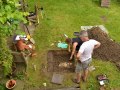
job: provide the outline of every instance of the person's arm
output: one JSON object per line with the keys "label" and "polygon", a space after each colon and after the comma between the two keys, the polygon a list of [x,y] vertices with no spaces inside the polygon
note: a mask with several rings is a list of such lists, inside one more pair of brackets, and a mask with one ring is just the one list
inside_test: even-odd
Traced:
{"label": "person's arm", "polygon": [[78,52],[77,55],[77,60],[80,60],[81,52]]}
{"label": "person's arm", "polygon": [[24,48],[28,50],[29,49],[31,48],[27,45],[24,45]]}
{"label": "person's arm", "polygon": [[82,61],[80,59],[81,55],[84,51],[86,46],[83,44],[82,44],[77,54],[77,60],[78,60]]}
{"label": "person's arm", "polygon": [[76,46],[79,44],[76,42],[74,44],[73,42],[72,53],[71,51],[70,61],[72,59],[74,54],[76,50]]}
{"label": "person's arm", "polygon": [[94,47],[95,50],[97,48],[100,47],[101,43],[99,42],[98,41]]}
{"label": "person's arm", "polygon": [[71,52],[71,45],[69,43],[68,48],[68,52]]}

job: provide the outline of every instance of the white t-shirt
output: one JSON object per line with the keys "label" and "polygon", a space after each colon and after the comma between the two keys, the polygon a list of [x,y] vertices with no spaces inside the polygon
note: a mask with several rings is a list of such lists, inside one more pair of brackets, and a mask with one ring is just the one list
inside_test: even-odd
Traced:
{"label": "white t-shirt", "polygon": [[91,58],[92,58],[92,54],[93,52],[94,46],[98,44],[99,42],[95,40],[91,39],[90,40],[83,43],[80,48],[79,51],[81,53],[80,58],[81,62],[83,62]]}

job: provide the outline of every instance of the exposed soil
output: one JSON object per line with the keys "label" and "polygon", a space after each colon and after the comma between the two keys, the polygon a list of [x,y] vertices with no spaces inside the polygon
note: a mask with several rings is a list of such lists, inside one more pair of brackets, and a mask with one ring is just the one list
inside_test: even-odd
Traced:
{"label": "exposed soil", "polygon": [[70,61],[69,62],[70,54],[67,50],[50,50],[48,53],[47,57],[48,56],[47,60],[48,60],[47,64],[48,62],[47,66],[48,65],[47,71],[50,72],[74,72],[74,68],[75,70],[74,65],[74,61],[71,61],[72,65],[69,67],[66,66],[66,63],[69,63]]}
{"label": "exposed soil", "polygon": [[106,22],[107,21],[107,17],[103,15],[103,16],[100,17],[103,22]]}
{"label": "exposed soil", "polygon": [[103,31],[99,29],[101,28],[97,27],[95,27],[93,28],[89,30],[88,29],[89,37],[96,40],[100,42],[101,44],[100,48],[96,49],[94,52],[93,57],[97,59],[100,59],[114,62],[118,67],[120,70],[120,44],[117,43],[108,36],[108,34],[107,34]]}
{"label": "exposed soil", "polygon": [[[88,30],[89,38],[94,39],[100,42],[101,44],[101,45],[98,49],[94,50],[93,56],[95,59],[99,59],[103,60],[110,61],[116,64],[119,69],[120,69],[120,44],[111,39],[108,34],[107,34],[98,27],[93,27],[92,29]],[[73,64],[71,68],[59,67],[60,62],[61,63],[68,62],[70,55],[71,54],[64,50],[52,50],[48,52],[48,71],[53,72],[67,72],[74,71],[74,66]]]}

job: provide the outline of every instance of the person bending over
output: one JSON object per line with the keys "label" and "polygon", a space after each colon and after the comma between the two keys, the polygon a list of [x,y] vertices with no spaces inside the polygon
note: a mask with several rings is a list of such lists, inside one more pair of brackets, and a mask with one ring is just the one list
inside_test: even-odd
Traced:
{"label": "person bending over", "polygon": [[[76,58],[77,52],[78,54],[79,49],[83,42],[79,37],[75,38],[70,39],[72,38],[68,38],[67,37],[66,42],[68,45],[68,51],[71,52],[70,60],[72,60],[73,56]],[[71,50],[72,47],[72,52]]]}

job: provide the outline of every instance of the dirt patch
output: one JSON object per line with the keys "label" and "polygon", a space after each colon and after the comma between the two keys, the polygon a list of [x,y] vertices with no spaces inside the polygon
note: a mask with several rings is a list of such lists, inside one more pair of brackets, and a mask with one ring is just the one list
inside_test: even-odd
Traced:
{"label": "dirt patch", "polygon": [[94,52],[93,57],[97,59],[99,59],[111,61],[115,63],[119,68],[120,70],[120,44],[117,43],[108,36],[108,34],[107,34],[103,31],[99,29],[101,28],[97,27],[95,27],[93,28],[89,30],[88,29],[89,37],[98,41],[102,43],[101,44],[100,48],[96,49]]}
{"label": "dirt patch", "polygon": [[47,71],[50,72],[74,72],[75,67],[74,66],[74,61],[73,60],[70,62],[69,63],[70,53],[66,50],[50,50],[49,52],[48,50],[47,61],[48,59],[47,66]]}
{"label": "dirt patch", "polygon": [[[98,49],[94,50],[93,57],[96,59],[100,59],[108,61],[110,61],[116,64],[116,65],[120,70],[120,44],[111,39],[108,34],[107,34],[98,27],[93,27],[92,29],[88,30],[89,37],[92,39],[94,39],[100,42],[101,42],[101,46]],[[71,54],[64,50],[52,50],[48,52],[48,71],[57,72],[63,72],[74,71],[74,66],[73,64],[71,68],[67,68],[63,67],[64,68],[59,67],[60,63],[68,62],[70,55]]]}
{"label": "dirt patch", "polygon": [[107,22],[107,17],[103,15],[104,16],[100,16],[100,17],[103,22]]}

